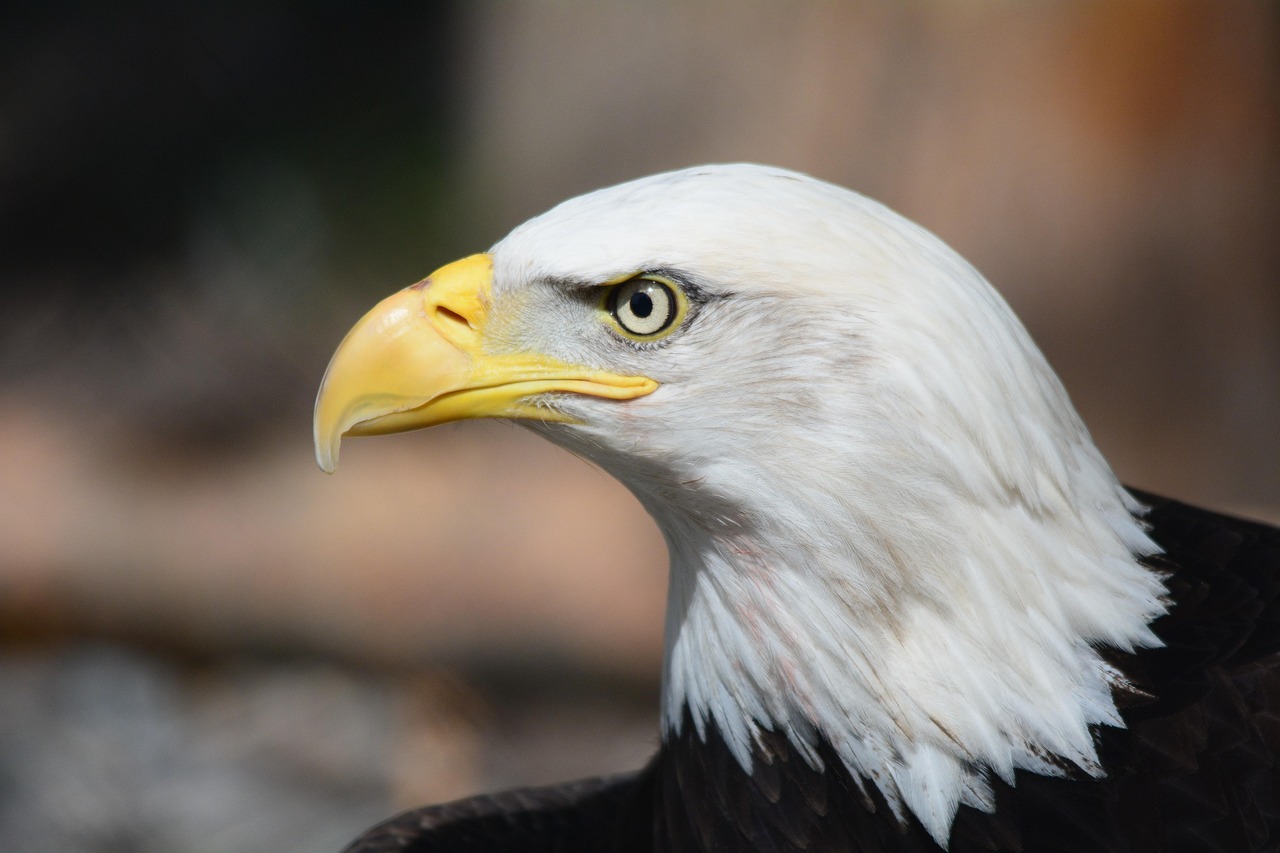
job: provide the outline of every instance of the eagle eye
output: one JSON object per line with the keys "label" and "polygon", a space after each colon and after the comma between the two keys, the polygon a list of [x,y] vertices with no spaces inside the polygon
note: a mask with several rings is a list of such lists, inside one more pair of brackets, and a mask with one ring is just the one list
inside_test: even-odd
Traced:
{"label": "eagle eye", "polygon": [[608,289],[605,299],[605,307],[621,332],[633,339],[650,340],[661,336],[675,327],[685,312],[686,302],[678,287],[666,280],[646,276],[632,278]]}

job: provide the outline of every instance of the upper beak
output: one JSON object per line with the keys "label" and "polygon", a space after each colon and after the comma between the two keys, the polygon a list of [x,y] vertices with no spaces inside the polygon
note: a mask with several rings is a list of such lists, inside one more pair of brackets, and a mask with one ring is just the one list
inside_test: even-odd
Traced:
{"label": "upper beak", "polygon": [[556,390],[625,401],[652,393],[659,383],[645,377],[624,376],[565,363],[538,353],[495,354],[484,351],[484,334],[492,293],[492,257],[479,253],[441,268],[426,279],[381,301],[350,330],[332,357],[318,393],[314,414],[314,436],[318,465],[329,474],[336,468],[341,436],[384,434],[412,430],[467,418],[499,417],[566,421],[565,415],[527,401],[532,396]]}

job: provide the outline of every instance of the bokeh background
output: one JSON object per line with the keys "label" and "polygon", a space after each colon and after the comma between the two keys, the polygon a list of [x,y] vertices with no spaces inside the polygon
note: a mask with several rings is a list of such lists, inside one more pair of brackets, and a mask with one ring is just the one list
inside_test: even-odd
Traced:
{"label": "bokeh background", "polygon": [[0,22],[0,850],[13,851],[334,851],[372,821],[421,802],[638,766],[654,746],[666,558],[658,534],[633,500],[604,474],[508,425],[474,423],[345,446],[338,476],[319,474],[310,449],[310,404],[332,347],[368,305],[448,261],[487,247],[519,222],[567,196],[651,172],[704,162],[746,160],[790,166],[871,194],[935,231],[980,267],[1013,304],[1060,373],[1100,445],[1127,482],[1213,506],[1280,520],[1280,10],[1263,2],[600,3],[260,3],[5,3]]}

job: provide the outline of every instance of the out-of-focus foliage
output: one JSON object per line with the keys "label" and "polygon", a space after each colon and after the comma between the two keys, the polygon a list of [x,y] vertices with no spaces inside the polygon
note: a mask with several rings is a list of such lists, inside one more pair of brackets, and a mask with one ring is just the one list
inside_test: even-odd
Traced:
{"label": "out-of-focus foliage", "polygon": [[462,39],[454,4],[265,3],[255,4],[146,3],[8,4],[0,17],[0,254],[6,287],[0,319],[0,386],[98,414],[165,437],[228,440],[303,409],[333,329],[325,323],[345,293],[356,305],[398,281],[408,282],[466,231],[467,211],[452,203],[453,166],[458,160]]}

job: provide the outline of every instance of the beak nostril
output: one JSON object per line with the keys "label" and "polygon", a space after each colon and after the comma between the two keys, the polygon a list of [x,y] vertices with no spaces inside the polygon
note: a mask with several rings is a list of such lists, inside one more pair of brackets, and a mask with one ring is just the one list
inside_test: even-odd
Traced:
{"label": "beak nostril", "polygon": [[462,315],[443,305],[438,305],[435,310],[437,321],[447,326],[464,327],[468,329],[475,329],[470,321]]}

